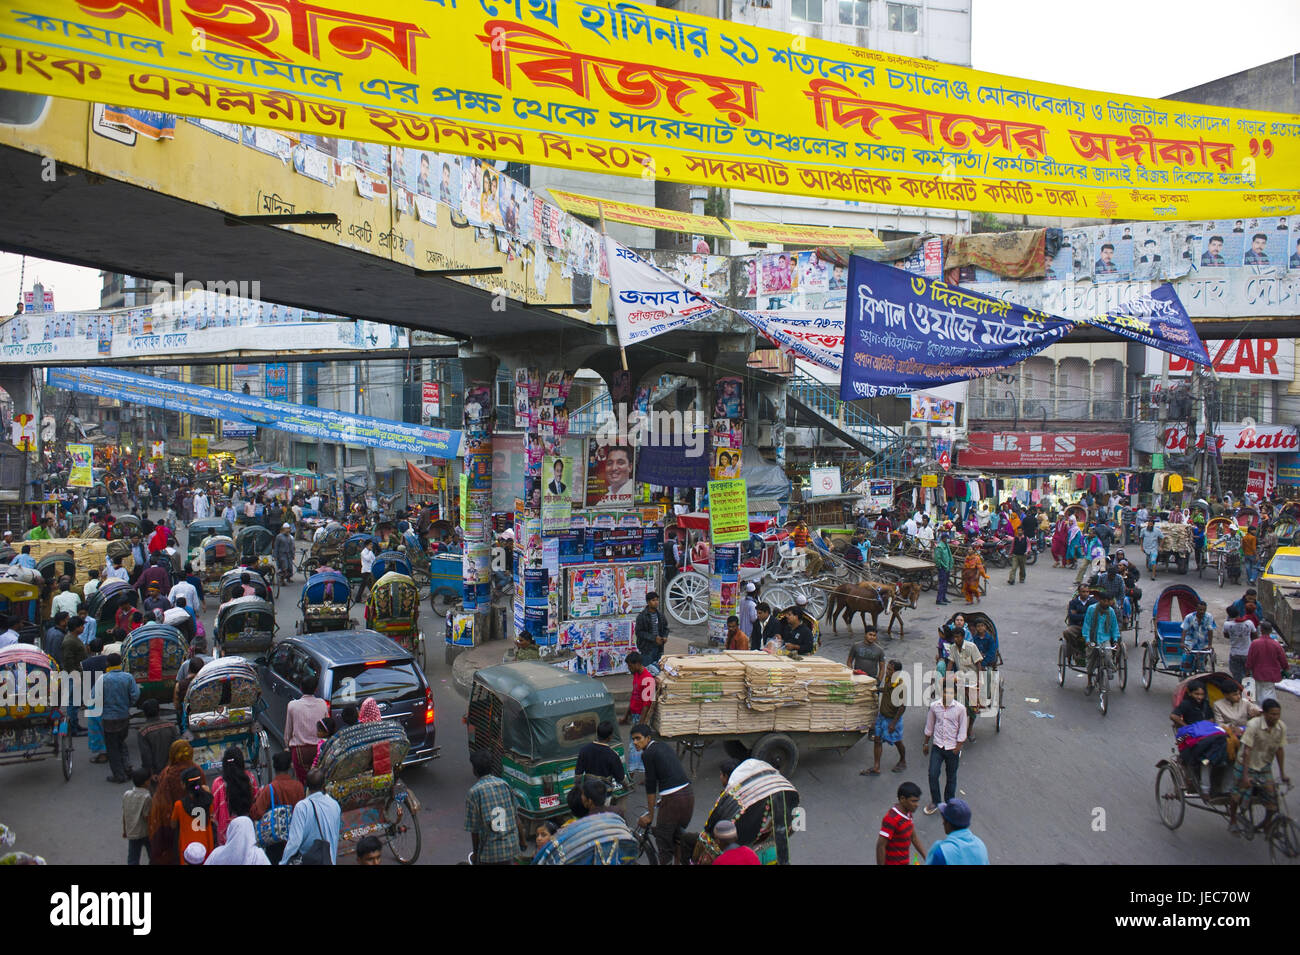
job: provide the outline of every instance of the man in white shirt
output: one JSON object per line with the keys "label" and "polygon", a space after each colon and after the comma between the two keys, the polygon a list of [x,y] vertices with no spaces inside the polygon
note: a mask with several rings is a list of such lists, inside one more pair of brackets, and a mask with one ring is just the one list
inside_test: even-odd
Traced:
{"label": "man in white shirt", "polygon": [[118,579],[129,582],[130,577],[128,572],[121,564],[121,558],[109,558],[109,568],[104,576],[108,578]]}
{"label": "man in white shirt", "polygon": [[358,596],[358,600],[368,592],[373,583],[372,569],[376,559],[371,543],[367,541],[360,555],[362,579]]}
{"label": "man in white shirt", "polygon": [[222,512],[222,518],[228,522],[233,527],[236,522],[237,516],[236,510],[232,501],[228,501]]}
{"label": "man in white shirt", "polygon": [[906,537],[916,537],[919,523],[914,515],[903,524],[902,531]]}
{"label": "man in white shirt", "polygon": [[19,635],[14,629],[8,617],[0,617],[0,624],[5,627],[4,631],[0,633],[0,650],[19,642]]}
{"label": "man in white shirt", "polygon": [[205,493],[201,489],[194,494],[193,510],[196,520],[207,519],[210,515],[210,508],[208,499]]}
{"label": "man in white shirt", "polygon": [[319,493],[314,493],[308,498],[308,502],[310,509],[318,513],[319,513],[321,500]]}
{"label": "man in white shirt", "polygon": [[923,547],[927,550],[932,549],[935,537],[934,529],[930,522],[929,515],[923,515],[920,526],[916,530],[915,537],[922,542]]}
{"label": "man in white shirt", "polygon": [[84,597],[88,601],[99,588],[101,583],[100,579],[100,570],[92,568],[88,570],[89,579],[83,588]]}
{"label": "man in white shirt", "polygon": [[71,581],[65,576],[59,581],[60,591],[51,601],[51,616],[57,615],[61,611],[66,611],[71,617],[77,613],[81,604],[81,599],[71,588]]}
{"label": "man in white shirt", "polygon": [[200,604],[196,588],[183,577],[175,583],[167,595],[169,601],[175,606],[177,597],[185,597],[187,606],[197,608]]}

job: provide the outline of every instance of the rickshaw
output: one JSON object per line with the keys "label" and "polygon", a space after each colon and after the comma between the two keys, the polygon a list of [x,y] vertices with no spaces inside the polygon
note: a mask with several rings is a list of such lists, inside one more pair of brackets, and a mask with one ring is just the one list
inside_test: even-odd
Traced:
{"label": "rickshaw", "polygon": [[653,840],[646,840],[641,844],[622,816],[615,812],[595,812],[565,824],[533,857],[531,865],[635,865],[640,847],[644,843],[654,852]]}
{"label": "rickshaw", "polygon": [[[1003,663],[996,624],[989,615],[981,611],[956,611],[940,629],[941,633],[950,632],[958,615],[963,616],[967,630],[974,636],[977,623],[983,623],[998,649],[995,663],[991,666],[985,666],[984,669],[993,671],[993,676],[988,684],[979,688],[981,695],[988,689],[987,706],[993,711],[995,732],[1000,732],[1005,692],[1005,684],[1001,678],[1000,669]],[[1126,684],[1127,667],[1125,662],[1125,682]]]}
{"label": "rickshaw", "polygon": [[140,595],[128,582],[115,578],[103,582],[87,601],[86,612],[97,621],[97,633],[102,634],[107,643],[107,633],[116,626],[116,615],[123,606],[134,608],[140,607]]}
{"label": "rickshaw", "polygon": [[3,575],[0,579],[0,613],[13,620],[13,628],[25,642],[39,643],[42,635],[39,626],[39,621],[41,598],[41,587],[35,583]]}
{"label": "rickshaw", "polygon": [[[73,757],[73,739],[69,732],[66,713],[58,704],[59,698],[39,700],[32,698],[29,705],[0,706],[0,765],[9,765],[57,757],[66,783],[71,778]],[[60,673],[58,665],[50,656],[33,646],[18,643],[0,650],[0,679],[16,690],[32,686],[32,677],[38,673],[43,674],[44,685],[49,688],[54,687],[53,675]],[[74,693],[77,684],[72,684],[65,692]]]}
{"label": "rickshaw", "polygon": [[142,534],[142,523],[139,517],[132,514],[124,514],[117,516],[110,533],[110,539],[117,540],[125,540],[134,535]]}
{"label": "rickshaw", "polygon": [[262,786],[272,779],[271,750],[267,734],[258,722],[257,716],[265,707],[256,670],[252,664],[239,657],[224,657],[205,664],[189,685],[182,704],[183,722],[192,740],[194,762],[212,779],[221,773],[223,756],[227,748],[234,746],[242,750],[246,764]]}
{"label": "rickshaw", "polygon": [[1176,584],[1163,589],[1152,608],[1152,639],[1143,644],[1142,683],[1144,689],[1149,690],[1155,672],[1175,675],[1182,679],[1199,672],[1213,672],[1216,667],[1216,655],[1212,645],[1204,650],[1193,650],[1185,647],[1182,623],[1186,615],[1195,611],[1200,598],[1196,591],[1188,585]]}
{"label": "rickshaw", "polygon": [[239,566],[238,551],[232,538],[224,536],[215,536],[207,539],[202,546],[204,562],[202,577],[204,583],[219,581],[224,574]]}
{"label": "rickshaw", "polygon": [[325,776],[325,791],[338,802],[342,811],[338,853],[354,852],[358,841],[365,836],[374,835],[384,842],[398,862],[409,865],[418,859],[421,846],[421,833],[415,814],[419,808],[418,801],[398,778],[411,743],[400,723],[395,720],[346,726],[330,738],[320,752],[318,767]]}
{"label": "rickshaw", "polygon": [[244,585],[242,579],[246,573],[249,578],[248,586],[254,589],[254,596],[267,601],[273,600],[272,588],[265,578],[257,570],[249,568],[237,568],[223,574],[218,585],[219,602],[224,603],[245,595],[243,589]]}
{"label": "rickshaw", "polygon": [[359,533],[350,535],[344,542],[341,557],[341,564],[339,568],[345,575],[352,586],[359,587],[362,581],[361,560],[361,553],[367,543],[376,544],[376,539],[370,534]]}
{"label": "rickshaw", "polygon": [[[1171,756],[1158,762],[1155,792],[1158,813],[1163,824],[1172,831],[1181,826],[1188,806],[1224,817],[1228,816],[1233,779],[1231,764],[1211,769],[1209,779],[1200,784],[1193,777],[1179,751],[1177,733]],[[1275,864],[1295,864],[1300,861],[1300,824],[1291,818],[1284,798],[1291,785],[1276,782],[1278,806],[1266,829],[1261,828],[1265,814],[1265,793],[1257,787],[1241,799],[1237,814],[1242,838],[1249,841],[1259,832],[1264,832],[1269,848],[1270,861]],[[1172,694],[1173,707],[1177,708],[1182,702],[1190,682],[1195,679],[1203,682],[1211,705],[1221,699],[1227,690],[1240,687],[1230,675],[1220,672],[1204,672],[1191,675],[1180,682]]]}
{"label": "rickshaw", "polygon": [[96,482],[87,493],[87,505],[88,509],[94,509],[102,514],[107,510],[109,503],[109,493],[106,485],[101,482]]}
{"label": "rickshaw", "polygon": [[206,539],[213,536],[231,538],[235,532],[229,521],[222,518],[205,518],[190,522],[187,531],[187,552],[192,553],[201,546]]}
{"label": "rickshaw", "polygon": [[737,827],[739,844],[750,846],[765,864],[789,864],[789,836],[798,829],[794,822],[800,794],[789,780],[768,763],[755,759],[746,759],[732,773],[725,788],[719,795],[696,842],[693,858],[696,864],[711,864],[721,851],[713,835],[714,825],[724,820],[733,821]]}
{"label": "rickshaw", "polygon": [[341,565],[343,545],[348,538],[348,530],[341,525],[327,529],[320,539],[312,542],[311,546],[303,555],[301,564],[297,567],[297,571],[303,573],[304,577],[310,577],[318,567],[324,566],[338,569]]}
{"label": "rickshaw", "polygon": [[77,565],[74,557],[65,553],[49,553],[36,562],[36,569],[42,576],[47,586],[52,588],[62,577],[67,576],[76,586]]}
{"label": "rickshaw", "polygon": [[[585,675],[564,671],[536,661],[496,665],[478,670],[473,677],[467,716],[469,751],[487,750],[493,757],[493,772],[505,779],[513,791],[524,836],[531,839],[542,821],[567,814],[566,796],[574,784],[574,770],[579,749],[595,739],[597,726],[603,721],[618,722],[613,699],[603,683]],[[628,795],[627,787],[608,780],[610,804]],[[623,759],[624,743],[615,739],[613,749]]]}
{"label": "rickshaw", "polygon": [[266,653],[271,647],[277,629],[274,606],[269,600],[254,596],[240,596],[222,603],[218,610],[214,636],[214,646],[222,657],[232,654],[256,655]]}
{"label": "rickshaw", "polygon": [[434,613],[441,617],[445,616],[455,603],[462,601],[464,596],[464,582],[463,559],[461,554],[446,553],[433,556],[430,560],[429,583],[429,601]]}
{"label": "rickshaw", "polygon": [[386,550],[378,555],[372,567],[372,576],[376,581],[386,574],[391,572],[408,577],[412,577],[412,566],[406,555],[400,551]]}
{"label": "rickshaw", "polygon": [[[1126,691],[1128,674],[1127,653],[1121,631],[1110,652],[1115,656],[1110,666],[1099,667],[1097,673],[1098,706],[1104,716],[1108,711],[1111,669],[1115,673],[1121,692]],[[1067,671],[1082,673],[1086,676],[1088,672],[1087,659],[1088,642],[1085,634],[1080,635],[1078,646],[1073,646],[1063,632],[1058,649],[1058,684],[1064,686]],[[1090,681],[1085,687],[1085,695],[1090,695],[1093,688]],[[1117,623],[1120,612],[1116,609]]]}
{"label": "rickshaw", "polygon": [[120,651],[123,669],[134,677],[140,689],[140,700],[155,699],[161,704],[171,704],[178,671],[188,655],[188,644],[178,628],[155,622],[150,622],[141,625],[126,636]]}
{"label": "rickshaw", "polygon": [[350,585],[346,577],[336,571],[313,573],[308,579],[302,590],[299,603],[304,618],[296,625],[299,633],[314,633],[348,629],[351,625],[349,613],[352,601]]}
{"label": "rickshaw", "polygon": [[234,538],[240,562],[250,565],[258,564],[258,558],[270,555],[275,535],[263,525],[250,525],[240,528]]}
{"label": "rickshaw", "polygon": [[381,633],[411,652],[424,668],[425,642],[418,626],[420,596],[418,587],[410,577],[396,572],[390,571],[378,579],[372,588],[365,606],[365,627]]}

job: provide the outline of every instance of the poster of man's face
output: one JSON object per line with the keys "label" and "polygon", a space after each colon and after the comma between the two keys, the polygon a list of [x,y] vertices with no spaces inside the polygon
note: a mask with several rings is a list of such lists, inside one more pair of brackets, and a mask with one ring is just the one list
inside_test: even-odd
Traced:
{"label": "poster of man's face", "polygon": [[634,501],[634,483],[635,451],[631,447],[611,445],[600,445],[594,437],[589,444],[587,491],[587,506],[628,506]]}

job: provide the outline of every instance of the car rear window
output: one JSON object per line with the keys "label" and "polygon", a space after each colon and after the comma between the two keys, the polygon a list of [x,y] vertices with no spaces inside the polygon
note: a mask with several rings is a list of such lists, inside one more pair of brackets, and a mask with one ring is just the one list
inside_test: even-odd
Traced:
{"label": "car rear window", "polygon": [[1267,574],[1300,577],[1300,556],[1288,555],[1276,555],[1267,570]]}
{"label": "car rear window", "polygon": [[372,697],[378,702],[404,702],[424,699],[424,689],[413,663],[394,662],[381,665],[356,665],[340,667],[335,670],[331,704],[333,709],[350,704],[359,706],[367,697]]}

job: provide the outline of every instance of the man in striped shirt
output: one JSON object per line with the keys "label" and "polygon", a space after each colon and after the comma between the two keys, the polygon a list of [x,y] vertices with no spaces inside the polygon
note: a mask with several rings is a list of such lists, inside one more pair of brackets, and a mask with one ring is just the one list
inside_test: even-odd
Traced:
{"label": "man in striped shirt", "polygon": [[909,865],[909,848],[913,846],[923,858],[926,852],[914,828],[913,815],[919,805],[922,792],[917,783],[905,782],[898,787],[896,804],[890,808],[881,823],[876,846],[876,865]]}

